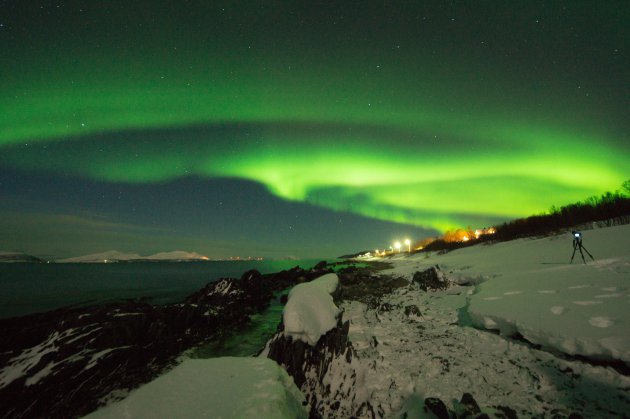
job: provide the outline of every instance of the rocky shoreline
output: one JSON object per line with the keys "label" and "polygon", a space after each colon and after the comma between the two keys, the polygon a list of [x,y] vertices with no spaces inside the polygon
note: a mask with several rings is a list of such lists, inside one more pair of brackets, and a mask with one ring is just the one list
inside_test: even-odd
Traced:
{"label": "rocky shoreline", "polygon": [[[621,384],[614,390],[596,381],[606,375],[628,381],[613,370],[563,358],[497,334],[480,330],[462,323],[460,309],[473,285],[460,278],[452,278],[437,265],[423,271],[417,271],[409,278],[396,277],[369,269],[351,267],[338,272],[339,286],[333,294],[334,300],[341,310],[336,327],[321,337],[315,347],[283,336],[282,325],[263,353],[286,369],[305,396],[310,408],[310,418],[354,417],[359,418],[405,418],[436,417],[442,419],[477,418],[541,418],[628,417],[624,410],[630,403]],[[448,300],[461,302],[444,304]]]}
{"label": "rocky shoreline", "polygon": [[331,271],[324,261],[308,271],[297,267],[290,270],[264,275],[255,270],[246,272],[240,280],[227,278],[209,284],[180,303],[160,306],[152,305],[140,300],[127,301],[122,303],[79,308],[64,308],[45,313],[0,320],[0,325],[4,338],[0,342],[0,416],[4,418],[81,417],[109,401],[121,398],[130,390],[153,379],[175,364],[177,360],[185,351],[234,331],[249,321],[250,316],[266,308],[276,292],[305,281],[309,281]]}
{"label": "rocky shoreline", "polygon": [[[271,358],[288,372],[308,403],[311,418],[353,417],[360,418],[413,417],[462,418],[515,418],[520,417],[565,418],[623,416],[630,402],[622,391],[628,379],[610,369],[565,359],[500,335],[470,327],[461,313],[479,278],[467,278],[436,266],[402,277],[386,270],[392,266],[384,263],[358,267],[352,265],[338,270],[339,283],[332,296],[340,310],[336,325],[313,345],[285,336],[283,322],[259,356]],[[0,393],[1,417],[80,417],[166,372],[187,350],[221,337],[248,322],[249,316],[265,309],[276,292],[332,272],[332,266],[323,262],[310,270],[295,269],[265,276],[249,270],[239,279],[222,279],[199,290],[179,304],[153,306],[141,301],[129,301],[124,304],[68,309],[0,321],[0,326],[10,338],[0,342],[0,373]],[[606,375],[608,383],[620,380],[615,390],[597,381]]]}
{"label": "rocky shoreline", "polygon": [[[337,417],[376,418],[388,417],[391,412],[386,411],[364,391],[366,376],[358,354],[349,338],[350,320],[343,321],[343,313],[339,316],[337,326],[321,337],[315,346],[283,336],[283,323],[279,325],[278,332],[267,345],[263,354],[280,364],[289,374],[304,394],[310,406],[310,418],[317,419]],[[338,272],[340,283],[333,295],[336,304],[353,301],[365,304],[368,310],[379,312],[390,311],[394,308],[383,297],[397,289],[410,287],[410,282],[403,278],[375,274],[374,269],[350,267]],[[483,413],[471,393],[464,393],[455,409],[449,409],[441,399],[429,396],[407,412],[402,412],[401,418],[416,417],[422,413],[441,419],[473,418],[478,419],[490,418],[487,413]],[[411,283],[424,291],[447,289],[450,284],[435,266],[425,271],[416,273]],[[494,411],[493,417],[510,419],[518,417],[515,410],[507,406],[495,406],[489,409]],[[421,316],[420,310],[415,304],[403,307],[406,317]],[[380,344],[374,339],[370,344],[375,347]],[[571,418],[578,419],[580,415],[572,415]]]}

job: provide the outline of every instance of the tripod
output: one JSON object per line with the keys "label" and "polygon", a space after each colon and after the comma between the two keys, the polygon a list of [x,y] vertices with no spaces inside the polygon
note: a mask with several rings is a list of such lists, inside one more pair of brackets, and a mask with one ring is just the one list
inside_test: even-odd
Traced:
{"label": "tripod", "polygon": [[579,249],[583,261],[585,265],[586,263],[583,251],[585,251],[591,258],[594,262],[594,260],[593,256],[590,253],[582,244],[582,240],[581,236],[575,236],[573,240],[573,252],[570,263],[572,263],[577,249]]}

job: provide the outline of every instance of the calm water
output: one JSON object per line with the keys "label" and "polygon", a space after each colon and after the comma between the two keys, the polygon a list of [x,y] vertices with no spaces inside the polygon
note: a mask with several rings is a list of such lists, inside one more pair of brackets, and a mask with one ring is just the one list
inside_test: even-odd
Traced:
{"label": "calm water", "polygon": [[298,265],[306,269],[315,265],[320,259],[284,261],[195,262],[183,263],[170,263],[166,262],[94,264],[31,264],[15,263],[0,264],[0,318],[10,317],[46,311],[65,306],[101,303],[130,298],[149,297],[151,303],[160,304],[176,302],[206,285],[222,277],[240,277],[242,273],[250,269],[256,269],[263,273],[277,272]]}

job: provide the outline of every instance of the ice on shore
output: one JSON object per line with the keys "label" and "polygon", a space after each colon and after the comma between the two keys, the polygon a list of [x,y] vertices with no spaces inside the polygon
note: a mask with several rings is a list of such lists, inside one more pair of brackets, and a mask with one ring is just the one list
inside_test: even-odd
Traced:
{"label": "ice on shore", "polygon": [[223,357],[210,359],[188,359],[178,366],[151,382],[131,392],[126,399],[108,405],[85,417],[88,418],[158,418],[255,418],[259,419],[294,418],[308,418],[308,412],[303,405],[304,397],[285,370],[268,358],[247,358]]}
{"label": "ice on shore", "polygon": [[283,312],[284,334],[297,340],[301,340],[311,345],[315,345],[321,336],[336,326],[339,309],[334,303],[331,293],[335,291],[339,280],[335,273],[329,273],[310,282],[297,285],[291,291],[288,296],[288,301]]}

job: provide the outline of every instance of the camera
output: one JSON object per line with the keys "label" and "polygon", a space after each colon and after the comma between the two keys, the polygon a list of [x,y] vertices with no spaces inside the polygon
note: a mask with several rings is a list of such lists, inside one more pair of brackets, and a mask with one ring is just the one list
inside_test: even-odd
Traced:
{"label": "camera", "polygon": [[573,252],[570,263],[572,263],[577,249],[579,249],[582,258],[585,265],[586,261],[584,256],[583,251],[587,253],[591,258],[594,262],[594,258],[583,245],[582,240],[582,233],[578,231],[571,231],[573,238],[572,245],[573,243]]}

